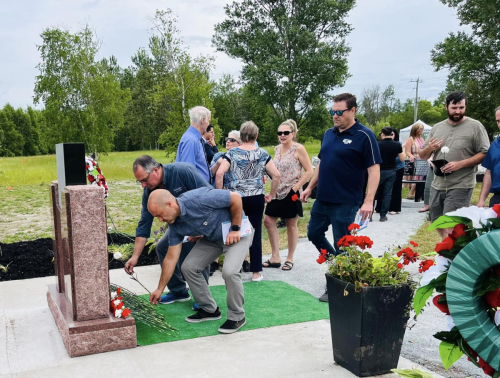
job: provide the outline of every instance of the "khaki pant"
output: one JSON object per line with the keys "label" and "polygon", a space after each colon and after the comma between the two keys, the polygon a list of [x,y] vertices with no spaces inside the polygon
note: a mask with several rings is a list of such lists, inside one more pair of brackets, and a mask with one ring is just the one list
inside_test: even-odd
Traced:
{"label": "khaki pant", "polygon": [[240,272],[243,261],[248,251],[253,239],[253,231],[252,234],[245,237],[241,238],[239,242],[229,246],[208,241],[202,238],[198,241],[184,261],[181,270],[183,275],[189,286],[196,303],[206,312],[212,313],[217,310],[217,305],[212,296],[207,283],[202,274],[203,269],[214,260],[224,253],[225,255],[222,272],[222,275],[225,281],[227,293],[227,303],[228,309],[227,316],[228,320],[239,321],[245,317],[243,306],[244,302],[244,292]]}
{"label": "khaki pant", "polygon": [[433,222],[442,215],[456,210],[460,208],[469,206],[473,190],[473,188],[468,189],[464,188],[451,189],[447,191],[445,190],[436,190],[435,188],[431,188],[430,203],[430,214],[431,222]]}

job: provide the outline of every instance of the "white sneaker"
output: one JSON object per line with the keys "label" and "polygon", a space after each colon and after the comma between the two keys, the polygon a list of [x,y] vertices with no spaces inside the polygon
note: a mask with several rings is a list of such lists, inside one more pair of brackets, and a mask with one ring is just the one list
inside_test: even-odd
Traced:
{"label": "white sneaker", "polygon": [[252,281],[255,282],[259,282],[263,280],[263,276],[261,273],[260,276],[257,278],[253,278],[252,276]]}

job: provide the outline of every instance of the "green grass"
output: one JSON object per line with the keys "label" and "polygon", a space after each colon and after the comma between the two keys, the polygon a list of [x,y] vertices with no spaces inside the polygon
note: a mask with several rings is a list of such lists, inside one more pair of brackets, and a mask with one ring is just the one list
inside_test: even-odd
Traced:
{"label": "green grass", "polygon": [[[57,178],[55,154],[43,156],[0,158],[0,230],[0,242],[7,243],[30,240],[39,238],[52,237],[52,220],[49,193],[49,184]],[[106,201],[107,207],[111,216],[108,220],[108,225],[115,224],[119,231],[135,235],[135,229],[140,216],[142,193],[142,187],[135,183],[135,179],[132,173],[132,163],[139,155],[148,154],[163,163],[170,163],[173,157],[165,158],[165,151],[159,150],[148,151],[115,152],[99,156],[99,164],[109,185],[109,196]],[[307,233],[306,229],[312,204],[304,204],[304,218],[299,218],[299,237],[305,237]],[[320,147],[320,143],[307,143],[306,148],[311,156],[317,156]],[[263,251],[266,255],[271,252],[267,232],[263,226]],[[287,242],[286,229],[280,229],[280,249],[287,248]],[[263,147],[273,155],[275,147]],[[153,231],[161,226],[159,222],[155,220]],[[266,187],[268,192],[271,186],[267,182]]]}

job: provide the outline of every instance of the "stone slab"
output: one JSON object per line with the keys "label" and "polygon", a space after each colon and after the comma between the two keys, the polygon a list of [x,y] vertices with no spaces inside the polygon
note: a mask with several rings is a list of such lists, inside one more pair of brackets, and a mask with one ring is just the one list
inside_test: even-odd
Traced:
{"label": "stone slab", "polygon": [[134,348],[137,344],[135,321],[132,317],[125,319],[118,319],[111,316],[109,310],[107,318],[88,321],[73,321],[70,313],[66,312],[62,312],[60,308],[67,309],[67,307],[60,305],[66,301],[64,295],[57,293],[56,285],[49,285],[49,289],[47,293],[47,298],[48,304],[67,351],[70,357],[75,357],[130,348]]}

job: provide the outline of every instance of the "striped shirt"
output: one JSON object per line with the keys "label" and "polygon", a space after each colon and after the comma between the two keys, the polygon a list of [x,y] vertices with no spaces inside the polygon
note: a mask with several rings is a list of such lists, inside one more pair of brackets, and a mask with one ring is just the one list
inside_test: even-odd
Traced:
{"label": "striped shirt", "polygon": [[361,205],[363,201],[365,183],[368,168],[382,162],[377,140],[373,132],[357,120],[353,126],[341,133],[337,127],[329,128],[324,134],[320,151],[318,156],[321,160],[318,181],[317,199],[326,202],[340,204]]}

